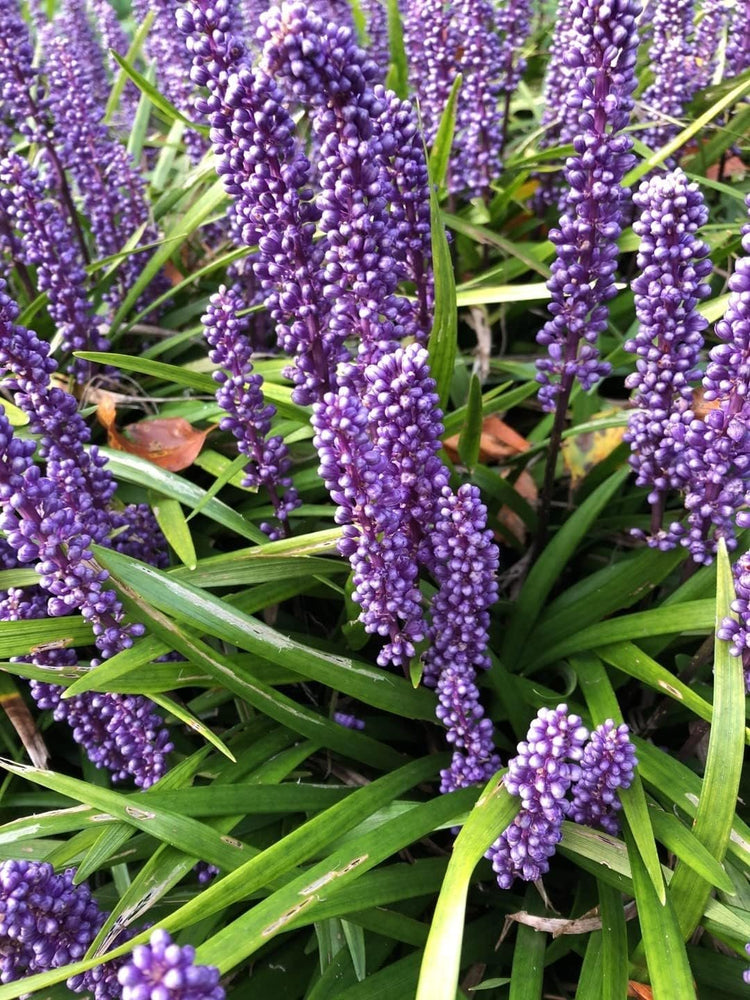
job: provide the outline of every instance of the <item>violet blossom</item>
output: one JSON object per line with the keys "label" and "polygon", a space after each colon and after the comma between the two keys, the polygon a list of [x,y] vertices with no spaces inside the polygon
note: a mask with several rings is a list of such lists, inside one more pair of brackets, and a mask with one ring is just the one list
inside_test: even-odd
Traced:
{"label": "violet blossom", "polygon": [[281,528],[264,527],[273,539],[285,531],[290,512],[301,503],[289,475],[291,463],[286,445],[280,435],[269,435],[275,408],[265,402],[262,392],[263,377],[253,372],[251,345],[246,333],[246,322],[238,315],[244,305],[236,291],[223,286],[211,298],[207,312],[202,318],[205,337],[210,347],[209,358],[219,368],[212,375],[219,386],[216,393],[217,401],[227,415],[220,420],[220,427],[231,432],[237,440],[239,451],[250,459],[244,471],[243,486],[250,488],[266,487]]}
{"label": "violet blossom", "polygon": [[616,295],[615,279],[621,223],[622,179],[633,161],[630,137],[624,132],[633,104],[637,45],[636,18],[640,11],[638,0],[620,0],[604,5],[601,0],[574,0],[576,43],[566,60],[579,71],[577,81],[566,96],[570,107],[579,109],[578,132],[574,141],[574,155],[566,161],[565,176],[569,190],[559,228],[549,232],[557,254],[547,286],[551,293],[550,318],[536,337],[539,344],[547,348],[548,357],[537,360],[540,402],[545,410],[557,410],[558,424],[563,416],[575,380],[587,391],[610,370],[608,364],[600,360],[596,341],[607,325],[608,301]]}
{"label": "violet blossom", "polygon": [[225,993],[219,982],[219,970],[212,966],[200,966],[194,964],[195,950],[190,946],[177,946],[166,931],[158,929],[152,932],[149,944],[136,946],[129,961],[119,969],[118,979],[122,989],[122,1000],[223,1000]]}
{"label": "violet blossom", "polygon": [[585,746],[579,764],[579,775],[572,785],[572,799],[567,810],[567,816],[575,822],[596,828],[600,828],[613,835],[619,833],[619,824],[616,813],[623,807],[615,792],[619,789],[628,789],[632,783],[637,762],[634,747],[630,741],[628,728],[624,723],[618,726],[610,719],[595,728]]}
{"label": "violet blossom", "polygon": [[649,52],[649,61],[654,70],[654,79],[640,99],[645,111],[646,121],[652,122],[643,134],[644,141],[653,149],[657,149],[669,142],[680,130],[679,120],[695,89],[693,47],[691,42],[694,7],[693,0],[659,0],[652,22],[653,36]]}
{"label": "violet blossom", "polygon": [[[715,324],[714,332],[720,343],[712,348],[703,382],[704,399],[717,405],[702,419],[696,418],[669,425],[679,460],[676,470],[685,491],[685,506],[688,512],[688,528],[682,540],[696,562],[706,564],[712,561],[719,538],[724,538],[730,551],[736,547],[736,527],[750,527],[750,518],[744,508],[748,505],[750,479],[750,223],[743,227],[742,245],[746,255],[739,260],[729,281],[729,300],[723,318]],[[746,202],[750,209],[750,195]]]}
{"label": "violet blossom", "polygon": [[617,829],[616,812],[621,807],[615,796],[617,789],[626,788],[632,783],[636,761],[626,726],[607,720],[590,734],[579,717],[568,713],[566,704],[560,704],[555,709],[541,708],[532,722],[526,740],[519,744],[517,756],[510,760],[504,781],[508,791],[521,799],[521,808],[513,821],[487,851],[501,888],[509,889],[516,877],[533,882],[549,870],[549,862],[562,836],[562,821],[569,816],[576,822],[596,826],[615,834]]}
{"label": "violet blossom", "polygon": [[649,545],[671,549],[683,531],[677,522],[662,530],[662,517],[667,493],[683,485],[675,467],[679,460],[670,426],[686,419],[691,405],[706,321],[697,310],[698,304],[711,293],[706,280],[712,270],[708,245],[695,234],[707,222],[708,212],[697,184],[691,183],[680,169],[665,175],[655,175],[642,183],[633,200],[642,213],[632,226],[640,241],[637,263],[640,272],[632,283],[639,327],[636,336],[624,344],[625,350],[637,355],[636,371],[626,379],[626,386],[635,389],[633,403],[636,408],[630,415],[625,440],[631,443],[630,463],[636,473],[638,486],[647,486],[653,515]]}
{"label": "violet blossom", "polygon": [[[108,913],[101,911],[86,882],[75,884],[75,869],[71,868],[57,875],[50,863],[30,860],[7,860],[0,862],[0,938],[4,942],[0,954],[0,982],[9,983],[37,973],[46,972],[82,960],[105,921]],[[120,992],[116,973],[123,960],[114,959],[68,979],[66,985],[72,992],[93,994],[94,1000],[119,1000]],[[117,943],[122,943],[132,935],[126,930],[119,934]]]}
{"label": "violet blossom", "polygon": [[534,881],[549,870],[549,859],[554,853],[561,836],[561,826],[566,812],[565,797],[572,783],[579,775],[578,765],[588,733],[578,716],[568,714],[566,704],[561,704],[555,709],[541,708],[530,726],[526,740],[519,744],[517,756],[509,760],[505,783],[509,792],[521,798],[521,809],[509,826],[486,852],[501,888],[510,888],[515,878],[520,877],[526,881]]}

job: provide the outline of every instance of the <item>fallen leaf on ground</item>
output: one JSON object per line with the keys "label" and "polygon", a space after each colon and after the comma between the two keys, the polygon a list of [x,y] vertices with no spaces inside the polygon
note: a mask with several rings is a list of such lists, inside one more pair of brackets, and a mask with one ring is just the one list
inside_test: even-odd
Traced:
{"label": "fallen leaf on ground", "polygon": [[137,455],[168,471],[177,472],[189,467],[198,455],[207,436],[214,428],[199,430],[182,418],[159,418],[140,421],[130,425],[121,432],[116,425],[116,408],[114,399],[109,393],[102,393],[97,408],[97,419],[107,430],[109,446],[114,449]]}

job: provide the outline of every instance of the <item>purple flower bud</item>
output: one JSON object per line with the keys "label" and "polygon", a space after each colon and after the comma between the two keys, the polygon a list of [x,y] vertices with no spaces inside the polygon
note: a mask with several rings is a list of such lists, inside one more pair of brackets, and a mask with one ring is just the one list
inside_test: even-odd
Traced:
{"label": "purple flower bud", "polygon": [[166,931],[158,929],[152,932],[149,945],[135,946],[130,962],[121,967],[118,973],[118,979],[122,989],[122,1000],[223,1000],[225,993],[219,982],[219,970],[211,966],[195,966],[194,961],[195,950],[190,946],[181,947],[173,943],[170,936]]}
{"label": "purple flower bud", "polygon": [[616,727],[612,720],[607,720],[601,725],[596,727],[584,749],[579,766],[579,776],[573,785],[571,802],[568,809],[568,815],[574,822],[600,828],[615,836],[619,831],[619,824],[615,814],[622,808],[616,794],[617,789],[630,787],[637,763],[634,746],[630,743],[628,726],[622,724]]}
{"label": "purple flower bud", "polygon": [[547,286],[551,293],[550,318],[537,336],[537,342],[547,348],[548,356],[537,361],[540,402],[547,411],[566,404],[576,378],[586,391],[609,371],[609,365],[598,359],[597,338],[607,325],[608,302],[616,293],[614,278],[621,221],[622,179],[632,162],[630,141],[623,133],[633,106],[637,44],[636,18],[640,11],[638,0],[574,0],[575,18],[571,36],[577,69],[575,84],[571,83],[566,102],[579,114],[573,156],[566,161],[565,174],[569,186],[559,227],[549,233],[558,253]]}
{"label": "purple flower bud", "polygon": [[510,793],[521,797],[522,807],[512,823],[491,846],[486,855],[491,861],[501,888],[509,888],[516,877],[533,882],[549,869],[548,860],[554,853],[561,836],[560,829],[567,807],[565,797],[573,781],[578,780],[583,749],[588,733],[578,716],[568,714],[566,704],[561,704],[555,709],[541,708],[531,725],[526,740],[519,744],[517,756],[509,761],[505,783]]}
{"label": "purple flower bud", "polygon": [[652,531],[648,544],[662,548],[673,547],[682,530],[676,523],[664,532],[661,523],[666,493],[683,485],[676,466],[682,463],[681,451],[677,448],[672,426],[689,421],[694,382],[699,374],[697,366],[707,323],[696,307],[711,292],[706,280],[711,270],[708,245],[696,236],[697,230],[707,221],[708,213],[696,183],[690,183],[681,169],[669,174],[655,176],[642,183],[633,200],[642,213],[632,227],[641,240],[638,256],[639,274],[632,283],[639,326],[636,336],[624,345],[626,350],[637,355],[637,370],[627,378],[626,385],[636,390],[633,400],[636,409],[630,416],[625,439],[631,443],[631,465],[636,472],[638,485],[650,487],[649,501],[652,505]]}

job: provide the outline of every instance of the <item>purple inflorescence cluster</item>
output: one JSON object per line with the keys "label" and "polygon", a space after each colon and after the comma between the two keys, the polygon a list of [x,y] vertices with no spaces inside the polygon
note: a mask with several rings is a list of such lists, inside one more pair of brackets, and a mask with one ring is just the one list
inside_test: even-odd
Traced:
{"label": "purple inflorescence cluster", "polygon": [[[515,878],[533,882],[548,871],[550,858],[560,840],[563,819],[568,815],[576,822],[597,826],[611,833],[617,833],[616,811],[620,807],[614,796],[617,788],[628,788],[632,781],[636,762],[626,725],[617,726],[610,720],[597,727],[591,736],[579,717],[568,713],[566,704],[553,709],[541,708],[531,725],[525,741],[519,743],[517,756],[509,761],[505,782],[508,791],[521,799],[521,808],[514,820],[487,852],[501,888],[510,888]],[[572,788],[572,799],[567,798]]]}
{"label": "purple inflorescence cluster", "polygon": [[618,789],[630,787],[634,776],[636,762],[634,745],[629,741],[629,729],[624,723],[617,727],[612,720],[608,720],[593,731],[579,762],[580,776],[573,786],[571,802],[567,814],[574,822],[601,829],[615,836],[620,831],[616,814],[622,807],[616,795]]}
{"label": "purple inflorescence cluster", "polygon": [[[720,342],[711,351],[703,382],[704,398],[716,406],[702,419],[697,418],[672,425],[676,451],[682,452],[678,472],[682,476],[688,520],[687,530],[682,540],[696,562],[706,564],[712,562],[719,538],[724,538],[730,551],[736,547],[736,527],[750,527],[750,519],[745,508],[748,503],[750,480],[750,223],[743,228],[742,246],[747,255],[739,260],[729,282],[730,296],[723,318],[716,323],[714,331]],[[750,209],[750,195],[746,201]]]}
{"label": "purple inflorescence cluster", "polygon": [[[431,309],[430,226],[426,164],[412,107],[378,84],[379,71],[346,28],[328,23],[297,2],[262,15],[260,69],[226,57],[231,48],[226,0],[192,0],[177,18],[194,58],[194,79],[210,91],[198,106],[210,118],[212,143],[228,193],[236,198],[235,213],[245,243],[259,246],[252,266],[266,296],[283,350],[296,356],[294,399],[313,404],[313,423],[322,479],[338,507],[336,519],[344,528],[340,551],[352,562],[355,600],[365,629],[386,639],[378,661],[406,667],[428,635],[439,635],[441,644],[426,667],[429,681],[440,688],[441,714],[456,749],[455,770],[443,776],[445,789],[480,780],[497,767],[489,721],[483,718],[474,681],[476,670],[486,665],[487,610],[495,596],[496,549],[486,528],[486,510],[468,486],[454,494],[448,487],[448,471],[438,457],[441,415],[424,347]],[[312,193],[310,164],[302,152],[289,109],[298,107],[308,113],[319,154],[319,194]],[[430,623],[419,583],[423,568],[440,584]],[[412,302],[397,290],[401,280],[413,283],[416,293]],[[402,348],[406,336],[416,341]]]}
{"label": "purple inflorescence cluster", "polygon": [[[101,911],[86,883],[74,884],[75,869],[68,869],[58,876],[50,863],[24,860],[8,860],[0,863],[0,970],[0,982],[7,983],[73,963],[83,958],[105,921],[107,914]],[[67,980],[67,988],[76,993],[86,992],[98,1000],[120,1000],[121,991],[117,979],[117,971],[123,960],[117,959],[100,965]],[[132,935],[127,930],[119,933],[118,944]]]}
{"label": "purple inflorescence cluster", "polygon": [[683,467],[683,457],[676,447],[672,426],[689,419],[694,384],[699,375],[698,364],[706,321],[697,310],[698,304],[711,292],[706,280],[712,269],[708,245],[695,234],[707,222],[708,212],[699,189],[680,169],[665,175],[656,175],[642,183],[633,200],[642,213],[632,226],[640,241],[637,261],[639,273],[632,283],[639,328],[635,337],[624,344],[625,349],[637,356],[636,371],[627,378],[626,385],[635,390],[633,401],[636,408],[630,415],[625,439],[632,445],[630,463],[636,473],[638,485],[648,487],[653,514],[649,544],[665,549],[673,547],[683,531],[677,522],[662,530],[664,505],[667,492],[684,485],[677,468]]}
{"label": "purple inflorescence cluster", "polygon": [[696,26],[693,51],[694,52],[693,83],[695,89],[701,89],[712,82],[718,54],[726,28],[732,0],[705,0],[701,6],[701,16]]}
{"label": "purple inflorescence cluster", "polygon": [[181,947],[172,942],[170,935],[164,930],[158,929],[152,932],[149,944],[134,947],[131,960],[119,969],[118,979],[122,989],[121,1000],[223,1000],[225,993],[219,982],[219,970],[212,966],[198,966],[194,964],[195,950],[190,946]]}
{"label": "purple inflorescence cluster", "polygon": [[[63,351],[68,352],[80,350],[105,350],[109,343],[100,333],[88,298],[85,267],[69,223],[56,203],[48,196],[36,170],[17,154],[11,153],[0,161],[0,224],[15,234],[23,264],[36,266],[38,290],[47,293],[48,310],[62,339]],[[76,365],[74,370],[81,380],[86,376],[89,366]]]}
{"label": "purple inflorescence cluster", "polygon": [[[743,979],[745,983],[750,984],[750,969],[743,972]],[[749,958],[750,956],[750,943],[745,945],[745,950]]]}
{"label": "purple inflorescence cluster", "polygon": [[[146,42],[146,51],[156,68],[159,85],[165,95],[179,111],[189,119],[193,118],[196,110],[190,72],[191,59],[175,28],[175,19],[178,8],[178,0],[133,0],[133,14],[141,24],[151,12],[154,18]],[[197,163],[206,151],[207,145],[204,137],[193,129],[187,128],[184,137],[185,146],[192,160]]]}
{"label": "purple inflorescence cluster", "polygon": [[[78,25],[86,21],[82,4],[77,0],[77,7],[57,18],[45,33],[46,70],[49,106],[53,117],[52,132],[59,157],[80,195],[82,205],[89,222],[98,257],[106,257],[120,252],[134,235],[140,231],[139,244],[152,244],[159,234],[149,220],[149,210],[144,183],[125,147],[103,123],[108,85],[103,98],[98,95],[94,81],[87,82],[86,63],[76,48]],[[114,283],[107,293],[107,301],[114,310],[142,271],[142,258],[136,253],[119,262]],[[154,298],[168,287],[163,277],[150,286],[149,295]],[[107,341],[100,337],[96,350],[107,350]]]}
{"label": "purple inflorescence cluster", "polygon": [[49,863],[21,860],[0,861],[0,938],[3,943],[0,949],[0,981],[6,983],[66,965],[81,959],[106,919],[86,884],[74,885],[75,869],[69,869],[57,876]]}
{"label": "purple inflorescence cluster", "polygon": [[718,637],[731,642],[730,652],[735,656],[742,658],[745,678],[746,691],[750,692],[750,551],[746,551],[737,560],[733,567],[735,598],[731,607],[736,616],[728,616],[723,620],[717,633]]}
{"label": "purple inflorescence cluster", "polygon": [[615,277],[621,221],[622,180],[633,159],[631,153],[632,141],[624,130],[632,110],[638,37],[635,23],[640,10],[639,0],[575,0],[574,45],[567,57],[568,64],[577,68],[576,82],[568,89],[567,103],[579,113],[573,156],[566,161],[565,176],[569,188],[559,226],[549,233],[557,253],[548,285],[552,299],[549,308],[551,316],[536,338],[547,350],[547,357],[537,361],[540,403],[548,410],[566,406],[575,379],[587,390],[609,371],[609,365],[600,360],[596,341],[607,325],[608,301],[616,294]]}
{"label": "purple inflorescence cluster", "polygon": [[652,123],[643,133],[643,139],[652,149],[658,149],[672,139],[680,130],[679,120],[695,89],[694,64],[695,58],[691,39],[693,27],[694,0],[658,0],[653,20],[653,35],[649,53],[650,64],[654,69],[654,80],[645,90],[640,101],[647,122]]}
{"label": "purple inflorescence cluster", "polygon": [[404,29],[411,81],[418,96],[428,144],[434,141],[455,77],[461,72],[463,80],[456,107],[456,128],[448,181],[449,191],[474,196],[488,196],[491,182],[499,172],[503,141],[504,101],[516,88],[524,67],[519,51],[529,31],[530,7],[528,0],[508,0],[500,7],[486,0],[456,0],[448,4],[432,0],[407,0],[404,17]]}
{"label": "purple inflorescence cluster", "polygon": [[731,16],[725,52],[725,77],[729,78],[741,75],[750,67],[750,0],[734,0],[731,7]]}
{"label": "purple inflorescence cluster", "polygon": [[[216,392],[217,401],[227,414],[220,420],[220,428],[231,431],[237,440],[240,452],[248,457],[243,485],[247,487],[265,487],[271,500],[282,531],[287,522],[289,514],[300,502],[289,475],[291,463],[283,438],[277,435],[268,436],[275,407],[265,403],[262,392],[263,377],[253,372],[251,343],[245,332],[246,324],[239,315],[243,303],[236,291],[223,286],[211,298],[207,313],[203,316],[204,335],[211,349],[209,359],[220,368],[212,376],[220,387]],[[267,527],[271,538],[279,537],[279,528]]]}
{"label": "purple inflorescence cluster", "polygon": [[357,45],[350,29],[325,23],[304,5],[294,4],[284,8],[273,8],[263,16],[258,36],[264,42],[262,65],[273,78],[284,83],[295,101],[312,110],[312,127],[319,146],[320,193],[315,197],[325,241],[321,273],[323,297],[330,306],[326,321],[331,336],[340,344],[354,335],[358,340],[363,363],[376,361],[406,336],[422,339],[426,333],[413,322],[413,310],[405,298],[396,293],[399,274],[397,238],[400,230],[392,226],[389,205],[392,182],[385,169],[398,144],[378,120],[387,108],[394,124],[396,107],[403,103],[376,84],[380,70]]}
{"label": "purple inflorescence cluster", "polygon": [[[35,565],[45,597],[41,608],[39,596],[22,599],[19,592],[10,592],[5,611],[9,616],[33,618],[44,612],[57,617],[78,610],[91,623],[99,652],[104,659],[132,645],[133,637],[142,634],[142,626],[124,623],[122,608],[113,590],[106,588],[107,574],[94,563],[90,548],[92,541],[107,543],[112,528],[126,528],[119,545],[136,544],[127,530],[131,522],[146,530],[151,521],[135,508],[112,516],[107,508],[116,485],[96,449],[84,450],[90,432],[78,413],[74,397],[49,383],[56,364],[49,357],[48,347],[31,332],[15,324],[19,310],[0,284],[0,367],[11,375],[6,384],[16,392],[16,402],[29,414],[31,430],[39,435],[39,445],[16,438],[5,416],[0,416],[0,503],[2,507],[2,528],[18,563]],[[157,780],[166,769],[166,756],[171,749],[167,732],[150,701],[140,696],[86,695],[62,701],[59,687],[38,683],[31,688],[43,707],[53,708],[56,718],[66,720],[94,763],[112,770],[118,780],[130,775],[144,788]],[[50,659],[49,652],[37,661],[42,665],[57,666],[76,661],[75,654],[63,651]],[[46,476],[32,460],[35,453],[46,460]],[[153,529],[147,533],[153,545]]]}
{"label": "purple inflorescence cluster", "polygon": [[455,494],[447,485],[442,488],[435,515],[435,526],[428,541],[433,574],[439,586],[431,608],[430,646],[424,657],[426,682],[435,678],[439,701],[437,716],[446,725],[454,753],[450,768],[441,772],[441,791],[445,792],[485,781],[500,767],[500,761],[494,750],[492,723],[484,715],[475,681],[477,669],[489,669],[490,661],[487,652],[490,607],[497,598],[498,551],[487,525],[487,512],[476,487],[465,483]]}
{"label": "purple inflorescence cluster", "polygon": [[18,130],[26,138],[33,142],[40,138],[41,126],[37,113],[39,108],[32,94],[38,98],[38,74],[33,65],[34,50],[26,23],[22,17],[17,0],[0,0],[0,156],[7,154],[14,131]]}

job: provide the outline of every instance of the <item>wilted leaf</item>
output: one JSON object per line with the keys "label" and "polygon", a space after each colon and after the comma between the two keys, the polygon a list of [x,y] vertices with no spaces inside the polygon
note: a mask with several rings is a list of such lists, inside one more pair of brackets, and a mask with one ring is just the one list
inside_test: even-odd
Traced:
{"label": "wilted leaf", "polygon": [[653,1000],[653,993],[651,988],[649,985],[630,980],[628,982],[628,990],[627,994],[628,998],[636,998],[636,1000]]}
{"label": "wilted leaf", "polygon": [[[586,432],[566,438],[562,444],[562,453],[565,466],[571,477],[571,485],[575,488],[595,466],[603,461],[621,444],[625,430],[625,426],[614,426]],[[610,409],[596,414],[591,420],[603,419],[617,415],[620,411],[616,409]]]}
{"label": "wilted leaf", "polygon": [[718,180],[720,165],[722,178],[734,177],[740,180],[744,179],[748,169],[747,165],[743,161],[740,157],[733,155],[724,160],[723,165],[719,163],[715,163],[709,166],[706,172],[707,179]]}
{"label": "wilted leaf", "polygon": [[115,449],[136,455],[172,472],[178,472],[190,466],[198,455],[208,434],[214,429],[198,430],[182,418],[171,418],[144,420],[125,427],[128,437],[116,427],[116,409],[113,396],[102,392],[97,409],[97,416],[101,424],[107,429],[109,446]]}
{"label": "wilted leaf", "polygon": [[[485,464],[490,464],[526,451],[530,448],[529,442],[497,416],[491,415],[483,421],[480,441],[479,460]],[[458,457],[458,449],[459,435],[454,435],[444,440],[445,450],[454,462]]]}
{"label": "wilted leaf", "polygon": [[13,679],[5,675],[0,675],[0,705],[6,714],[35,767],[45,768],[49,759],[49,753],[32,715],[20,694]]}

